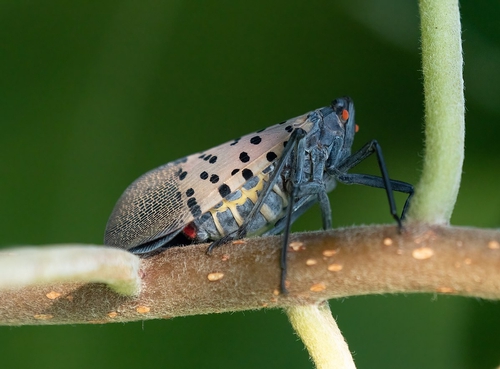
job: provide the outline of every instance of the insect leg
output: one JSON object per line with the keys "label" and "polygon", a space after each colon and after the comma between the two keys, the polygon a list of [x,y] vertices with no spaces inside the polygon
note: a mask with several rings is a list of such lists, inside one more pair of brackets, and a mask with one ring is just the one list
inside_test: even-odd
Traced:
{"label": "insect leg", "polygon": [[370,156],[374,153],[376,153],[379,164],[383,177],[388,177],[387,171],[381,148],[376,140],[372,140],[366,144],[359,150],[355,153],[346,158],[346,159],[334,168],[339,172],[344,173],[346,172]]}
{"label": "insect leg", "polygon": [[209,253],[215,248],[234,239],[239,239],[245,237],[247,228],[254,218],[259,212],[272,189],[277,182],[279,180],[286,163],[293,151],[300,142],[302,142],[302,138],[307,134],[304,130],[299,128],[293,131],[284,150],[282,155],[264,187],[252,209],[241,226],[235,232],[228,234],[222,238],[213,242],[206,251]]}
{"label": "insect leg", "polygon": [[[385,188],[385,183],[383,178],[375,176],[364,174],[352,174],[346,173],[344,174],[340,174],[336,177],[338,181],[347,184],[359,184],[379,188]],[[401,214],[401,219],[404,219],[411,199],[414,193],[414,190],[412,185],[408,183],[390,179],[391,186],[393,191],[400,192],[408,194],[408,196]]]}
{"label": "insect leg", "polygon": [[[327,185],[324,178],[324,169],[329,156],[321,146],[316,146],[309,150],[310,161],[312,166],[312,179],[305,181],[302,179],[302,175],[296,177],[294,184],[297,188],[297,192],[296,199],[300,199],[310,197],[319,202],[323,224],[323,229],[328,229],[332,228],[332,220],[330,203],[327,192]],[[303,163],[302,165],[292,166],[302,173]]]}
{"label": "insect leg", "polygon": [[280,292],[283,294],[287,294],[288,292],[286,288],[287,262],[287,257],[289,237],[291,225],[291,221],[293,212],[294,202],[296,195],[295,187],[290,198],[287,210],[286,218],[284,226],[284,230],[282,238],[282,245],[280,263],[281,272],[280,285]]}
{"label": "insect leg", "polygon": [[[302,198],[295,200],[294,203],[294,208],[292,213],[291,224],[292,224],[299,218],[313,205],[318,201],[314,196],[307,196]],[[273,228],[264,233],[263,235],[276,235],[282,232],[284,229],[287,219],[286,215],[276,222]]]}
{"label": "insect leg", "polygon": [[[376,187],[385,188],[392,217],[396,220],[400,229],[402,228],[401,219],[398,215],[394,198],[392,185],[393,181],[390,179],[382,152],[382,149],[376,140],[372,140],[355,153],[347,158],[335,168],[326,169],[336,176],[340,181],[340,176],[345,176],[347,171],[357,165],[368,157],[374,153],[376,153],[377,159],[382,176],[379,179],[383,181],[381,186],[373,186]],[[407,183],[411,190],[401,192],[409,193],[409,197],[403,211],[403,216],[407,206],[407,204],[413,193],[413,187]],[[362,180],[361,182],[352,182],[357,178],[358,180],[362,177],[351,177],[351,183],[371,185],[366,183]]]}
{"label": "insect leg", "polygon": [[[281,294],[287,294],[286,284],[287,266],[287,258],[289,238],[290,230],[292,222],[295,204],[295,201],[298,197],[300,189],[299,185],[302,183],[303,171],[305,159],[305,140],[300,139],[305,136],[304,130],[297,139],[293,141],[293,145],[290,145],[290,150],[295,149],[295,156],[294,154],[291,168],[292,170],[291,180],[289,182],[291,189],[291,194],[289,200],[286,217],[284,219],[284,229],[282,239],[282,246],[280,264],[281,269],[280,290]],[[292,133],[298,132],[297,130]]]}
{"label": "insect leg", "polygon": [[[293,168],[295,179],[291,181],[293,187],[288,206],[286,216],[283,224],[278,225],[284,228],[283,235],[280,267],[281,265],[281,279],[280,288],[282,294],[287,294],[286,284],[287,266],[287,257],[290,229],[293,221],[313,204],[317,201],[316,196],[319,200],[322,216],[324,229],[331,228],[332,223],[331,216],[331,210],[329,200],[324,185],[315,183],[307,183],[306,186],[301,186],[300,182],[303,171],[303,162],[300,157],[304,155],[304,151],[300,149],[300,143],[299,143],[295,161]],[[302,203],[298,208],[294,208],[296,199]],[[306,193],[310,193],[306,200],[300,201]]]}
{"label": "insect leg", "polygon": [[150,241],[141,245],[136,246],[128,250],[135,254],[144,254],[153,251],[162,247],[168,247],[168,243],[171,241],[181,232],[182,228],[178,230],[160,238]]}
{"label": "insect leg", "polygon": [[[304,172],[304,165],[306,152],[304,148],[306,142],[302,140],[297,143],[297,147],[291,168],[292,168],[292,173],[290,182],[292,189],[286,217],[280,222],[279,227],[284,229],[283,234],[283,243],[281,257],[281,293],[287,294],[286,286],[287,260],[288,243],[291,225],[294,220],[308,208],[317,201],[319,201],[322,217],[324,230],[332,227],[331,209],[329,200],[326,189],[326,185],[323,180],[323,176],[325,164],[328,159],[328,155],[321,146],[315,146],[309,152],[311,164],[313,165],[313,176],[312,181],[304,182],[303,176]],[[295,208],[295,201],[299,203]]]}
{"label": "insect leg", "polygon": [[[324,229],[328,229],[332,228],[331,208],[325,185],[324,183],[315,181],[302,183],[298,182],[294,183],[295,195],[295,199],[300,199],[307,198],[311,197],[311,205],[316,202],[319,202],[322,216],[323,226]],[[294,221],[297,217],[293,217]],[[294,213],[297,208],[294,210]]]}

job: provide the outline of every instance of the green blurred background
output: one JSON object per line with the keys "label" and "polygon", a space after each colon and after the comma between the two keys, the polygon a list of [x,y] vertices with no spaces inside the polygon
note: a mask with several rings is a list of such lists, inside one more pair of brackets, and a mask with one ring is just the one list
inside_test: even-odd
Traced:
{"label": "green blurred background", "polygon": [[[142,0],[87,2],[0,1],[0,199],[1,205],[0,244],[6,246],[71,242],[101,243],[106,221],[117,198],[134,179],[146,171],[164,163],[328,104],[333,98],[347,94],[355,99],[359,128],[355,148],[376,137],[382,144],[392,178],[416,183],[421,169],[422,145],[422,93],[419,51],[418,12],[417,1],[379,0],[292,2],[284,1],[206,2]],[[258,311],[122,324],[40,327],[0,327],[0,368],[170,367],[175,368],[311,368],[307,354],[280,310]],[[500,363],[500,307],[496,302],[432,295],[367,296],[331,301],[332,309],[360,368],[491,368]],[[500,219],[498,140],[500,132],[500,2],[470,0],[461,2],[464,36],[467,113],[467,148],[462,187],[452,222],[457,225],[499,227]],[[342,185],[330,195],[335,226],[391,222],[383,190]],[[295,224],[295,231],[319,229],[321,221],[317,207]],[[375,158],[357,167],[357,172],[378,173]],[[397,197],[400,207],[405,197]]]}

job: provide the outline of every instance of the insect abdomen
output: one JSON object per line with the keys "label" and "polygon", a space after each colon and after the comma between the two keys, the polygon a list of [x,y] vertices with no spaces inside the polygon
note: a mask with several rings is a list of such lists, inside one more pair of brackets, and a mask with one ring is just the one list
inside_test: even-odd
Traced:
{"label": "insect abdomen", "polygon": [[[203,242],[207,240],[217,240],[231,233],[236,232],[246,219],[253,208],[265,184],[269,180],[269,172],[267,173],[262,173],[251,178],[239,189],[228,196],[202,216],[191,223],[189,227],[195,230],[194,242]],[[288,195],[283,191],[282,184],[276,184],[270,192],[263,205],[259,213],[255,216],[253,221],[247,226],[247,236],[260,235],[270,228],[273,227],[277,220],[282,218],[288,205]]]}

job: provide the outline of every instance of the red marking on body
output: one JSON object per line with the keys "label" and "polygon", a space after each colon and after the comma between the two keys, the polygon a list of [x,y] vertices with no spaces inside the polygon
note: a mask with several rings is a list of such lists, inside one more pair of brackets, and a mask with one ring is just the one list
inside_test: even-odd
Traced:
{"label": "red marking on body", "polygon": [[195,239],[197,235],[197,230],[193,224],[191,223],[190,222],[183,230],[183,234],[184,232],[185,236],[191,239]]}
{"label": "red marking on body", "polygon": [[355,128],[355,132],[356,134],[359,130],[359,127],[356,123]]}

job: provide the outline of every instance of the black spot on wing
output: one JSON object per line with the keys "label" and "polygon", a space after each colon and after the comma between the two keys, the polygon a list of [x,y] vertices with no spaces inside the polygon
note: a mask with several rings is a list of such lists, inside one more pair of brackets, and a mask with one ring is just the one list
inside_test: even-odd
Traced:
{"label": "black spot on wing", "polygon": [[249,169],[245,169],[242,171],[242,175],[245,180],[248,180],[253,177],[253,172]]}
{"label": "black spot on wing", "polygon": [[228,196],[231,192],[231,190],[229,186],[225,184],[221,184],[218,189],[220,196],[224,198],[224,197]]}
{"label": "black spot on wing", "polygon": [[215,174],[212,174],[210,178],[210,182],[215,184],[216,183],[219,181],[219,176]]}
{"label": "black spot on wing", "polygon": [[208,177],[208,173],[205,171],[204,171],[200,174],[200,178],[203,180],[206,180]]}
{"label": "black spot on wing", "polygon": [[239,172],[240,169],[233,169],[231,173],[231,175],[234,175]]}
{"label": "black spot on wing", "polygon": [[266,159],[270,162],[274,161],[277,157],[277,155],[273,152],[271,151],[266,154]]}
{"label": "black spot on wing", "polygon": [[187,204],[188,207],[192,215],[196,218],[200,216],[201,214],[201,209],[199,205],[197,203],[196,198],[192,197],[188,199]]}
{"label": "black spot on wing", "polygon": [[190,211],[194,218],[198,218],[202,214],[201,209],[199,205],[196,205],[192,207],[191,206]]}
{"label": "black spot on wing", "polygon": [[260,136],[255,136],[250,139],[250,143],[256,145],[260,144],[262,140]]}
{"label": "black spot on wing", "polygon": [[193,196],[195,192],[193,188],[188,188],[190,189],[186,190],[186,196],[190,197]]}
{"label": "black spot on wing", "polygon": [[246,162],[250,161],[250,158],[247,152],[241,152],[239,156],[240,161],[244,163],[248,163]]}

